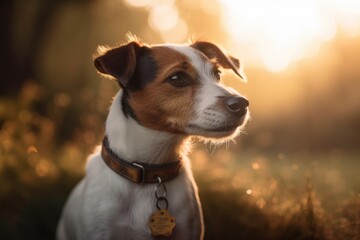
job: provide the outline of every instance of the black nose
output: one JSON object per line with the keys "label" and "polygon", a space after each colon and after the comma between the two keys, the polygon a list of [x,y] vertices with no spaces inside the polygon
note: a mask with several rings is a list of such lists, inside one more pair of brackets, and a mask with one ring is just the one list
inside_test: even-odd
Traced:
{"label": "black nose", "polygon": [[227,108],[232,112],[245,112],[247,106],[248,107],[249,105],[249,101],[246,99],[242,97],[236,96],[230,96],[232,97],[228,97],[225,101]]}

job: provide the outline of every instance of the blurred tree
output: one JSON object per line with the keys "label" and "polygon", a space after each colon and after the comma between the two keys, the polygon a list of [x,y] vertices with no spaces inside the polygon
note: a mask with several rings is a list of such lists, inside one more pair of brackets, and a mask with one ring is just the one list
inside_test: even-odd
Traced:
{"label": "blurred tree", "polygon": [[[0,90],[0,94],[5,94],[9,95],[17,92],[28,79],[36,80],[35,66],[42,48],[46,39],[48,31],[52,26],[55,17],[60,9],[67,4],[83,4],[91,2],[93,0],[77,0],[73,1],[67,0],[36,0],[27,2],[22,0],[17,1],[5,0],[0,3],[0,26],[2,30],[2,36],[0,39],[0,45],[3,47],[0,65],[4,81]],[[26,30],[24,25],[31,28]],[[22,34],[15,34],[17,30]],[[20,37],[24,39],[17,40]]]}
{"label": "blurred tree", "polygon": [[12,14],[14,10],[14,2],[10,0],[0,2],[0,27],[2,30],[2,36],[0,39],[0,44],[2,47],[0,65],[4,80],[2,84],[3,86],[0,91],[0,93],[6,93],[8,90],[13,89],[19,86],[19,81],[14,79],[10,82],[9,79],[13,78],[16,73],[15,68],[15,60],[12,54],[13,45],[12,42],[12,26],[11,21],[13,16]]}

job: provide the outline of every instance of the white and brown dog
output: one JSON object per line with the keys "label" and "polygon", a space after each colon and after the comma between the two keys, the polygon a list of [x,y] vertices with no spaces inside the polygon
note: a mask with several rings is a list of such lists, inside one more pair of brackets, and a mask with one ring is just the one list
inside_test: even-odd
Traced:
{"label": "white and brown dog", "polygon": [[[170,44],[149,46],[135,40],[121,46],[102,51],[94,61],[95,66],[100,73],[112,76],[117,80],[121,87],[111,106],[106,123],[106,134],[101,150],[90,156],[87,164],[86,175],[72,192],[64,208],[57,230],[58,240],[93,239],[120,239],[129,240],[154,239],[157,231],[168,239],[180,240],[195,239],[203,239],[204,233],[202,211],[197,188],[192,174],[190,162],[187,157],[190,136],[198,136],[204,138],[218,140],[230,139],[238,135],[248,118],[248,100],[241,96],[234,90],[220,84],[220,68],[231,69],[241,78],[239,60],[225,54],[214,44],[207,42],[197,42],[187,45],[174,45]],[[173,216],[163,220],[157,230],[149,227],[153,214],[160,209],[162,215],[166,209]],[[166,192],[154,192],[154,187],[166,185]],[[171,226],[171,230],[165,233],[160,229]],[[167,220],[176,221],[176,226],[166,223]]]}

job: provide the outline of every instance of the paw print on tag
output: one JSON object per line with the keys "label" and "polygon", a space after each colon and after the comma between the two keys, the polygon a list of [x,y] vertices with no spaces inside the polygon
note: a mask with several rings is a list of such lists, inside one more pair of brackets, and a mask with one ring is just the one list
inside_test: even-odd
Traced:
{"label": "paw print on tag", "polygon": [[172,232],[175,227],[176,223],[175,222],[175,217],[172,216],[168,210],[159,210],[150,216],[149,222],[149,226],[151,230],[152,236],[157,237],[164,236],[162,237],[167,237],[171,236]]}

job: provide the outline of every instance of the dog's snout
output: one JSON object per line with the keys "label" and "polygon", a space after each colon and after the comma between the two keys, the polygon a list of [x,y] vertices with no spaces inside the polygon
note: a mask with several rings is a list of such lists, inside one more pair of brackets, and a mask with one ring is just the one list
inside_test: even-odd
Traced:
{"label": "dog's snout", "polygon": [[225,103],[229,111],[236,113],[241,112],[245,112],[247,107],[249,106],[249,101],[245,98],[237,96],[229,96],[225,101]]}

